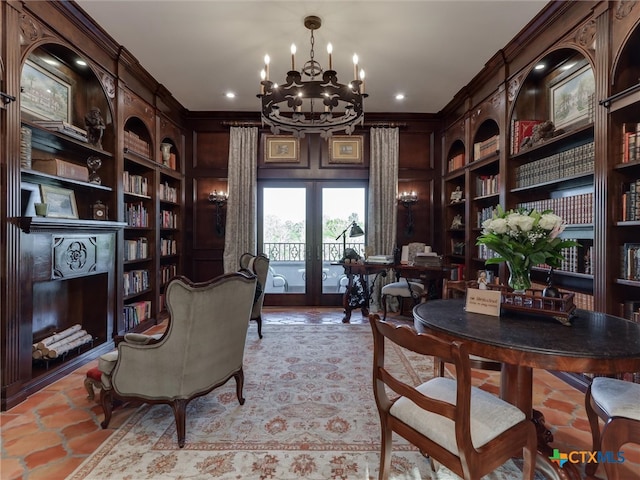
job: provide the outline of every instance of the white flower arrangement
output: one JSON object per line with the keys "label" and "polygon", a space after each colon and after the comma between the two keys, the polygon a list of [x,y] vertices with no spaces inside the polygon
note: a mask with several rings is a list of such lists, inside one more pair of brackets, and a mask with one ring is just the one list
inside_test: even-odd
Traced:
{"label": "white flower arrangement", "polygon": [[500,256],[487,259],[485,263],[490,264],[500,263],[506,261],[520,268],[530,269],[534,265],[545,264],[558,269],[563,259],[562,250],[569,247],[578,245],[576,241],[560,239],[559,235],[563,232],[566,226],[562,218],[550,211],[539,212],[535,209],[528,211],[521,209],[505,211],[499,204],[494,211],[492,218],[485,220],[482,225],[483,229],[482,233],[477,240],[476,245],[485,245]]}

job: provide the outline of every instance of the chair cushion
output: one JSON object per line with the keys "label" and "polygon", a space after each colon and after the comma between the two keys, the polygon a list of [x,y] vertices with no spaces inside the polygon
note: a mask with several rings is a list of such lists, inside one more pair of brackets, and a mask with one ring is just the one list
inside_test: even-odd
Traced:
{"label": "chair cushion", "polygon": [[[479,448],[508,429],[526,418],[524,413],[516,407],[485,391],[472,386],[470,411],[471,421],[471,436],[473,447]],[[391,407],[390,414],[413,428],[454,454],[458,456],[458,448],[455,436],[455,428],[453,420],[422,409],[405,397],[400,397]],[[415,388],[426,396],[454,404],[456,403],[456,380],[442,377],[436,377]]]}
{"label": "chair cushion", "polygon": [[606,377],[595,377],[591,387],[592,398],[605,413],[610,417],[622,417],[640,421],[640,384],[630,382]]}
{"label": "chair cushion", "polygon": [[411,292],[410,291],[406,280],[401,280],[401,281],[390,283],[384,286],[381,291],[382,295],[388,295],[404,297],[411,297],[412,293],[419,296],[423,294],[425,290],[425,288],[423,284],[415,282],[408,282],[411,284]]}

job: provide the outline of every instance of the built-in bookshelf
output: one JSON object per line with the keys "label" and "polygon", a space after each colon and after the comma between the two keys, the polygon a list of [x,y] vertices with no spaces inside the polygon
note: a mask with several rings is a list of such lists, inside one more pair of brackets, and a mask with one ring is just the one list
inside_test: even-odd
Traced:
{"label": "built-in bookshelf", "polygon": [[158,308],[159,314],[165,314],[164,295],[165,289],[171,278],[181,273],[183,216],[182,206],[183,202],[183,178],[179,171],[180,166],[179,143],[179,133],[176,129],[167,133],[161,142],[160,155],[159,184],[158,195],[160,214],[159,237],[159,250],[158,283],[159,304]]}
{"label": "built-in bookshelf", "polygon": [[640,66],[637,61],[637,53],[640,48],[640,26],[637,24],[622,47],[613,78],[613,88],[610,97],[601,102],[607,108],[610,125],[609,164],[611,208],[612,215],[609,227],[608,269],[607,276],[614,280],[608,287],[608,307],[611,312],[633,320],[638,321],[640,309],[640,239],[637,234],[640,229],[640,138]]}
{"label": "built-in bookshelf", "polygon": [[454,271],[455,277],[463,275],[466,249],[466,212],[467,196],[465,163],[466,153],[463,141],[457,138],[452,144],[449,151],[447,165],[447,171],[444,177],[443,202],[444,206],[444,217],[446,232],[444,250],[448,263],[455,266],[462,266]]}

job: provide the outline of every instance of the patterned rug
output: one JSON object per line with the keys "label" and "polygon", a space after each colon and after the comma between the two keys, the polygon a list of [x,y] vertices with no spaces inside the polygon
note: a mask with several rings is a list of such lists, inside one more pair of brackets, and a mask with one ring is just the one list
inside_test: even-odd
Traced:
{"label": "patterned rug", "polygon": [[[264,339],[259,340],[253,328],[248,332],[245,355],[245,406],[238,405],[233,380],[207,395],[190,402],[187,412],[186,446],[178,449],[174,420],[170,407],[162,405],[143,406],[70,475],[69,480],[215,479],[224,480],[250,479],[271,480],[367,480],[377,478],[379,455],[379,419],[371,386],[372,352],[372,337],[369,325],[300,325],[294,326],[264,325]],[[416,449],[394,434],[392,465],[393,480],[450,480],[458,478],[443,468],[432,474],[428,463]],[[429,378],[432,373],[431,361],[395,346],[387,352],[397,374],[417,384]],[[505,465],[499,473],[484,478],[495,480],[507,480],[521,477],[514,465]]]}

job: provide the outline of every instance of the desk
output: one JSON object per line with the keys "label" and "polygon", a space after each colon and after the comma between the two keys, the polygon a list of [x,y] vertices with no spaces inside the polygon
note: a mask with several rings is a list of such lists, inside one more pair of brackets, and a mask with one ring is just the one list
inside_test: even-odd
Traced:
{"label": "desk", "polygon": [[[345,315],[342,321],[348,323],[351,317],[351,311],[360,308],[363,316],[367,316],[369,312],[369,305],[373,286],[378,276],[386,277],[388,270],[393,269],[396,275],[396,281],[402,277],[409,278],[420,278],[430,283],[429,287],[435,298],[440,297],[442,283],[435,280],[442,280],[452,267],[439,266],[441,267],[413,266],[402,264],[388,264],[336,263],[332,265],[342,265],[348,278],[348,284],[343,297],[343,304]],[[368,286],[368,275],[375,275],[374,281]]]}
{"label": "desk", "polygon": [[[501,378],[501,397],[517,406],[538,423],[539,447],[542,456],[547,459],[552,453],[548,444],[554,439],[544,426],[544,417],[535,415],[532,406],[532,368],[540,368],[568,372],[607,374],[640,371],[640,324],[617,317],[600,313],[578,310],[571,326],[565,326],[550,318],[513,314],[498,317],[464,312],[464,300],[437,300],[418,305],[414,309],[414,326],[420,332],[428,332],[451,341],[464,341],[468,344],[470,353],[503,362]],[[568,471],[557,476],[561,478],[578,478]]]}

